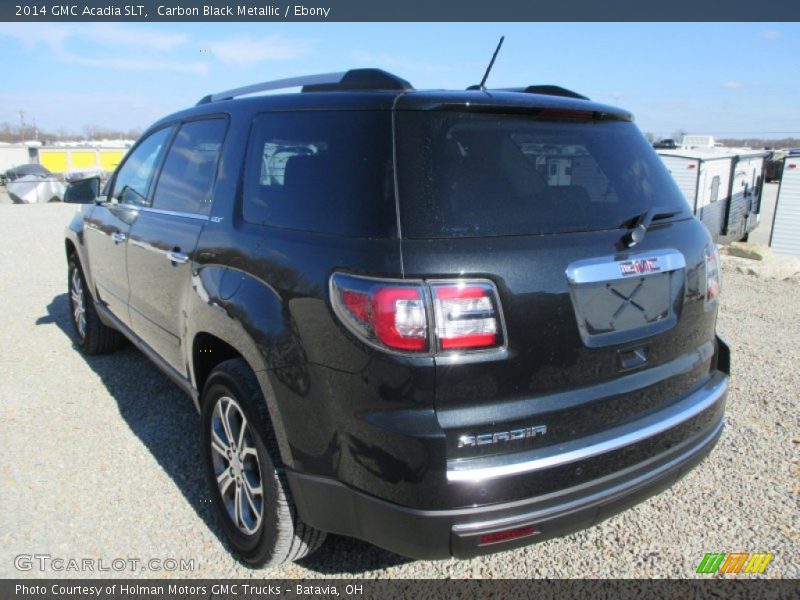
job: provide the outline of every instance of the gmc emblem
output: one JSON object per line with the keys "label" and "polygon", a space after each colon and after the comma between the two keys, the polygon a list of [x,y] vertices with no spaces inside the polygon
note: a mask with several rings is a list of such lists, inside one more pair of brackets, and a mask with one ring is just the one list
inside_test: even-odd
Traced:
{"label": "gmc emblem", "polygon": [[657,272],[661,271],[658,258],[648,258],[642,259],[621,262],[619,263],[621,274],[625,276],[639,275]]}

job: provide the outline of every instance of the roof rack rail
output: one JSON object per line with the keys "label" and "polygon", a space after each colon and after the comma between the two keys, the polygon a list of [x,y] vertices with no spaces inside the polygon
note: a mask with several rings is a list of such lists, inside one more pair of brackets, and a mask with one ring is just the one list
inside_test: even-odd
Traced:
{"label": "roof rack rail", "polygon": [[503,88],[502,91],[508,91],[557,96],[568,97],[586,100],[589,100],[589,98],[571,90],[555,85],[531,85],[526,87],[512,88]]}
{"label": "roof rack rail", "polygon": [[305,92],[351,90],[396,91],[410,91],[415,88],[406,80],[384,70],[375,68],[363,68],[361,69],[352,69],[344,73],[338,83],[311,83],[303,86],[302,91]]}
{"label": "roof rack rail", "polygon": [[240,96],[267,91],[300,87],[302,92],[334,91],[343,90],[375,90],[407,91],[414,89],[409,82],[397,76],[380,69],[367,68],[365,69],[353,69],[346,71],[289,78],[264,82],[207,95],[199,101],[198,105],[233,99]]}

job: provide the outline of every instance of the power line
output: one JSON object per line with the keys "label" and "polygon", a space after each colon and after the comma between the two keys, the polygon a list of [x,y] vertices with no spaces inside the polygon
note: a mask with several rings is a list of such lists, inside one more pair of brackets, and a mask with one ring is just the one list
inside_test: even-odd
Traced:
{"label": "power line", "polygon": [[711,135],[779,135],[796,135],[800,134],[800,131],[756,131],[754,132],[712,132]]}
{"label": "power line", "polygon": [[[713,131],[713,130],[706,133],[708,135],[753,135],[776,134],[790,134],[795,135],[800,134],[800,131],[731,131]],[[663,133],[666,130],[663,130],[657,133]]]}

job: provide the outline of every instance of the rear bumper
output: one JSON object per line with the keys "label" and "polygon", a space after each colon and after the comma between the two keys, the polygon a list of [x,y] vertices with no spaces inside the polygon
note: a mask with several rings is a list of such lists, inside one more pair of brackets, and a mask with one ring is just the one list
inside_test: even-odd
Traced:
{"label": "rear bumper", "polygon": [[[421,559],[456,557],[465,558],[519,547],[589,527],[669,487],[701,461],[714,447],[723,429],[722,415],[727,391],[727,377],[720,375],[712,386],[704,387],[696,401],[717,416],[701,430],[643,461],[605,476],[563,490],[512,502],[447,510],[430,511],[408,508],[373,497],[332,479],[287,471],[288,477],[300,517],[314,527],[333,533],[359,538],[399,554]],[[513,540],[481,544],[482,535],[522,528],[529,533]]]}

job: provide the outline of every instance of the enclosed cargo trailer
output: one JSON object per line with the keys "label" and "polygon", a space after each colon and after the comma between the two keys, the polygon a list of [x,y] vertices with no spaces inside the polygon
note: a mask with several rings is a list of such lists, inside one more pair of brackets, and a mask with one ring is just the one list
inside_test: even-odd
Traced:
{"label": "enclosed cargo trailer", "polygon": [[773,220],[772,232],[770,239],[770,246],[777,252],[790,255],[800,256],[800,156],[787,156],[783,162],[783,171],[779,188]]}
{"label": "enclosed cargo trailer", "polygon": [[724,242],[745,239],[750,231],[756,228],[759,222],[765,160],[767,154],[763,151],[716,148],[669,149],[656,149],[697,216],[709,230],[713,238]]}

